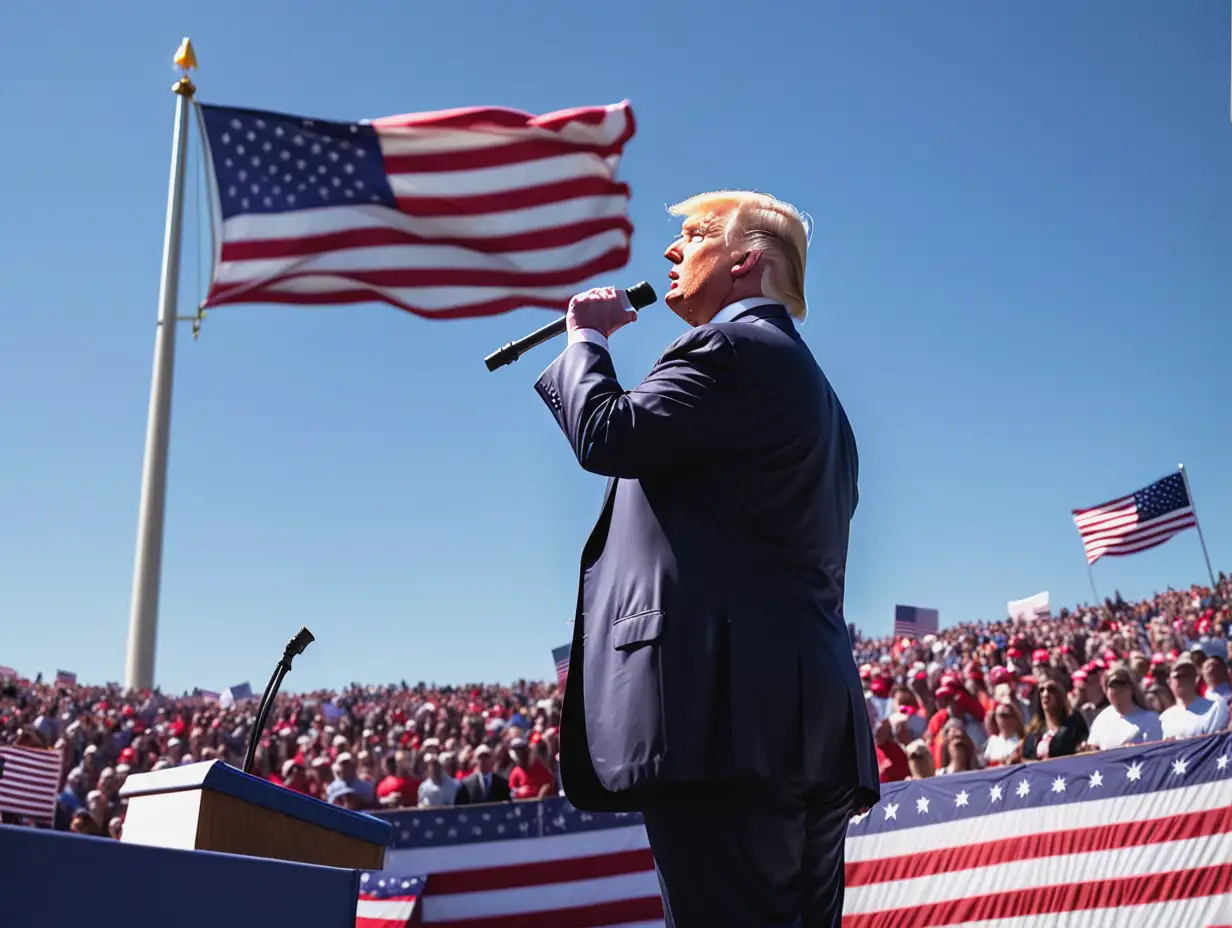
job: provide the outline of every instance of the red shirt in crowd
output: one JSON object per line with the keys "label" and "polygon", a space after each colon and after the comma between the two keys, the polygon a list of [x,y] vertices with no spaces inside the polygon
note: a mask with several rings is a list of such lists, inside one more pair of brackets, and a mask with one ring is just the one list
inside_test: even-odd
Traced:
{"label": "red shirt in crowd", "polygon": [[880,782],[884,783],[901,781],[907,779],[910,775],[910,770],[906,753],[896,741],[888,741],[885,745],[876,745],[876,751],[880,775]]}
{"label": "red shirt in crowd", "polygon": [[402,807],[415,807],[418,803],[418,789],[421,781],[413,777],[404,778],[393,775],[387,775],[377,784],[376,791],[378,800],[396,792],[399,796],[398,805]]}
{"label": "red shirt in crowd", "polygon": [[552,772],[540,762],[536,761],[528,771],[521,766],[515,767],[511,772],[509,778],[509,786],[514,798],[518,799],[537,798],[544,786],[554,786],[555,781]]}

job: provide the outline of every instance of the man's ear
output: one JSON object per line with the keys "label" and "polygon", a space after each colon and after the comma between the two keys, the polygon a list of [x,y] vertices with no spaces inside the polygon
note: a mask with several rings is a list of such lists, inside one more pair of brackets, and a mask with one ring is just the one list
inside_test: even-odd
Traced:
{"label": "man's ear", "polygon": [[732,277],[736,279],[747,277],[755,271],[759,271],[763,265],[763,250],[755,249],[744,253],[733,266],[731,270]]}

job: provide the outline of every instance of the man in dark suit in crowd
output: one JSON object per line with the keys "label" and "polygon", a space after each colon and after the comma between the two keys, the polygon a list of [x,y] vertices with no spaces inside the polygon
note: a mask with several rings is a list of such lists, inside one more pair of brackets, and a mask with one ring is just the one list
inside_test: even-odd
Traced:
{"label": "man in dark suit in crowd", "polygon": [[491,749],[486,745],[481,745],[475,750],[476,770],[462,779],[455,800],[455,805],[502,802],[511,800],[511,793],[507,778],[493,771],[493,759]]}
{"label": "man in dark suit in crowd", "polygon": [[795,327],[803,317],[807,233],[799,211],[769,196],[731,191],[695,196],[671,210],[684,220],[681,234],[664,253],[672,265],[665,303],[691,327],[669,347],[643,382],[628,392],[618,382],[606,338],[637,318],[620,291],[602,287],[574,297],[567,314],[569,344],[535,384],[585,470],[611,478],[597,523],[584,546],[562,726],[561,769],[565,793],[584,811],[641,809],[656,864],[669,927],[838,926],[841,919],[845,833],[850,816],[879,799],[879,768],[842,607],[850,521],[857,505],[857,447],[844,410]]}

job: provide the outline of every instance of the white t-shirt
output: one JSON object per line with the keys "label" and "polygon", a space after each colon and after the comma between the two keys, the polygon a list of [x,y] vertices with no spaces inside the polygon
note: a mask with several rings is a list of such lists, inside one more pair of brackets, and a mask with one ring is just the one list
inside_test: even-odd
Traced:
{"label": "white t-shirt", "polygon": [[983,756],[985,763],[989,765],[1007,763],[1009,758],[1022,741],[1016,736],[1003,736],[999,734],[994,734],[989,737],[984,749]]}
{"label": "white t-shirt", "polygon": [[1217,697],[1213,700],[1199,696],[1187,708],[1179,703],[1165,710],[1159,717],[1164,739],[1181,739],[1220,732],[1229,725],[1229,708],[1222,698]]}
{"label": "white t-shirt", "polygon": [[419,808],[429,807],[433,808],[453,805],[460,787],[459,782],[455,779],[444,776],[439,784],[433,782],[430,777],[423,780],[419,787],[417,796]]}
{"label": "white t-shirt", "polygon": [[1128,745],[1160,741],[1163,737],[1159,715],[1153,711],[1135,708],[1128,714],[1122,717],[1113,706],[1109,705],[1100,712],[1091,723],[1087,743],[1099,749],[1104,750]]}

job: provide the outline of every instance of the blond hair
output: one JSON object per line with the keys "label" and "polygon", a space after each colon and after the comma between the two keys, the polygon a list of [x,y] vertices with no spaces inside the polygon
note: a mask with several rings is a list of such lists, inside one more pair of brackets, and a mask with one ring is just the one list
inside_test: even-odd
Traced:
{"label": "blond hair", "polygon": [[698,194],[668,208],[670,215],[684,218],[699,216],[730,207],[731,211],[725,232],[729,241],[733,234],[741,235],[744,242],[763,251],[767,264],[762,279],[763,294],[782,303],[796,321],[803,321],[807,314],[804,292],[808,239],[804,216],[796,207],[769,195],[750,191],[726,190]]}

